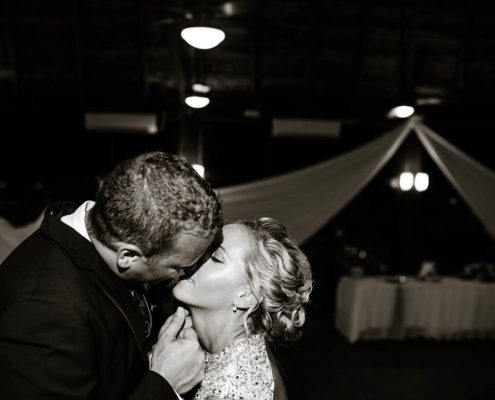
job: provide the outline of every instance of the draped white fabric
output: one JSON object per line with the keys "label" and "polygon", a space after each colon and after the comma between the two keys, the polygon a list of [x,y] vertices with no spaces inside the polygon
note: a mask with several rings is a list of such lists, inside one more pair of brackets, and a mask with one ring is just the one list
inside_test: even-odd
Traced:
{"label": "draped white fabric", "polygon": [[[274,217],[283,223],[299,242],[305,241],[319,230],[365,187],[390,159],[413,129],[421,142],[447,178],[479,218],[489,233],[495,239],[495,173],[471,158],[414,118],[404,124],[372,141],[354,150],[329,160],[294,172],[257,181],[218,189],[223,201],[223,206],[226,223],[241,219],[252,219],[264,216]],[[0,219],[0,262],[26,237],[39,226],[39,220],[25,227],[13,228],[7,221]]]}
{"label": "draped white fabric", "polygon": [[316,165],[290,173],[250,183],[228,187],[220,188],[219,192],[223,200],[224,213],[226,222],[242,219],[252,219],[264,216],[269,216],[277,219],[284,224],[295,239],[302,242],[318,231],[326,222],[336,214],[375,176],[394,154],[410,131],[412,120],[383,135],[367,144],[352,151]]}
{"label": "draped white fabric", "polygon": [[490,235],[495,239],[495,173],[470,157],[434,132],[429,128],[420,122],[416,122],[414,125],[415,132],[422,144],[449,181],[478,217]]}

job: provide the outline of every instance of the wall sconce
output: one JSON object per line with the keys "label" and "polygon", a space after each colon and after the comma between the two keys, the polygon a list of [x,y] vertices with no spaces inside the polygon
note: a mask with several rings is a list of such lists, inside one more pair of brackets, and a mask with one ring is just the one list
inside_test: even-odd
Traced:
{"label": "wall sconce", "polygon": [[417,192],[422,192],[426,191],[429,186],[429,174],[422,172],[415,173],[409,172],[402,172],[399,177],[398,184],[396,179],[392,179],[392,187],[398,188],[402,191],[409,191],[414,188]]}
{"label": "wall sconce", "polygon": [[426,191],[429,185],[429,177],[427,173],[421,172],[417,172],[414,178],[414,185],[415,189],[419,192],[423,192]]}
{"label": "wall sconce", "polygon": [[399,187],[401,191],[409,191],[413,188],[414,182],[414,174],[411,172],[403,172],[400,174],[399,183]]}

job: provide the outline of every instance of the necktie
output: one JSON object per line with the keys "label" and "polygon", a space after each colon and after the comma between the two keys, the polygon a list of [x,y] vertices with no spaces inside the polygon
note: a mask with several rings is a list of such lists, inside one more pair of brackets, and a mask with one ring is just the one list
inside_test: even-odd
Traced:
{"label": "necktie", "polygon": [[144,319],[146,327],[145,328],[145,336],[147,339],[150,335],[152,326],[152,317],[151,308],[147,300],[146,295],[144,291],[142,292],[137,290],[131,289],[130,291],[132,296],[135,300],[142,315]]}

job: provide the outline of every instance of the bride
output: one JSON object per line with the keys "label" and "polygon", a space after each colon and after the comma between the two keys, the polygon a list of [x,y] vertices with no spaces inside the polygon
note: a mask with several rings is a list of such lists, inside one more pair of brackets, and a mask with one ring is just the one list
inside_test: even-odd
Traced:
{"label": "bride", "polygon": [[223,227],[223,242],[210,257],[190,278],[181,280],[173,289],[173,296],[189,309],[193,325],[205,353],[205,377],[194,396],[194,400],[239,399],[271,400],[287,398],[285,387],[279,370],[270,350],[270,345],[294,342],[299,338],[305,319],[304,305],[308,302],[312,286],[312,280],[310,266],[305,256],[280,223],[270,218],[262,218],[255,221],[240,221]]}

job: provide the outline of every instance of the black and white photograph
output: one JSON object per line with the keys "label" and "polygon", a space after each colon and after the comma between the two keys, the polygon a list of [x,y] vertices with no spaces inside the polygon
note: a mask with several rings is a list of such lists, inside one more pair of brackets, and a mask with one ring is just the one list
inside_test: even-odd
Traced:
{"label": "black and white photograph", "polygon": [[491,400],[495,393],[495,2],[476,0],[264,0],[1,0],[0,15],[0,400]]}

